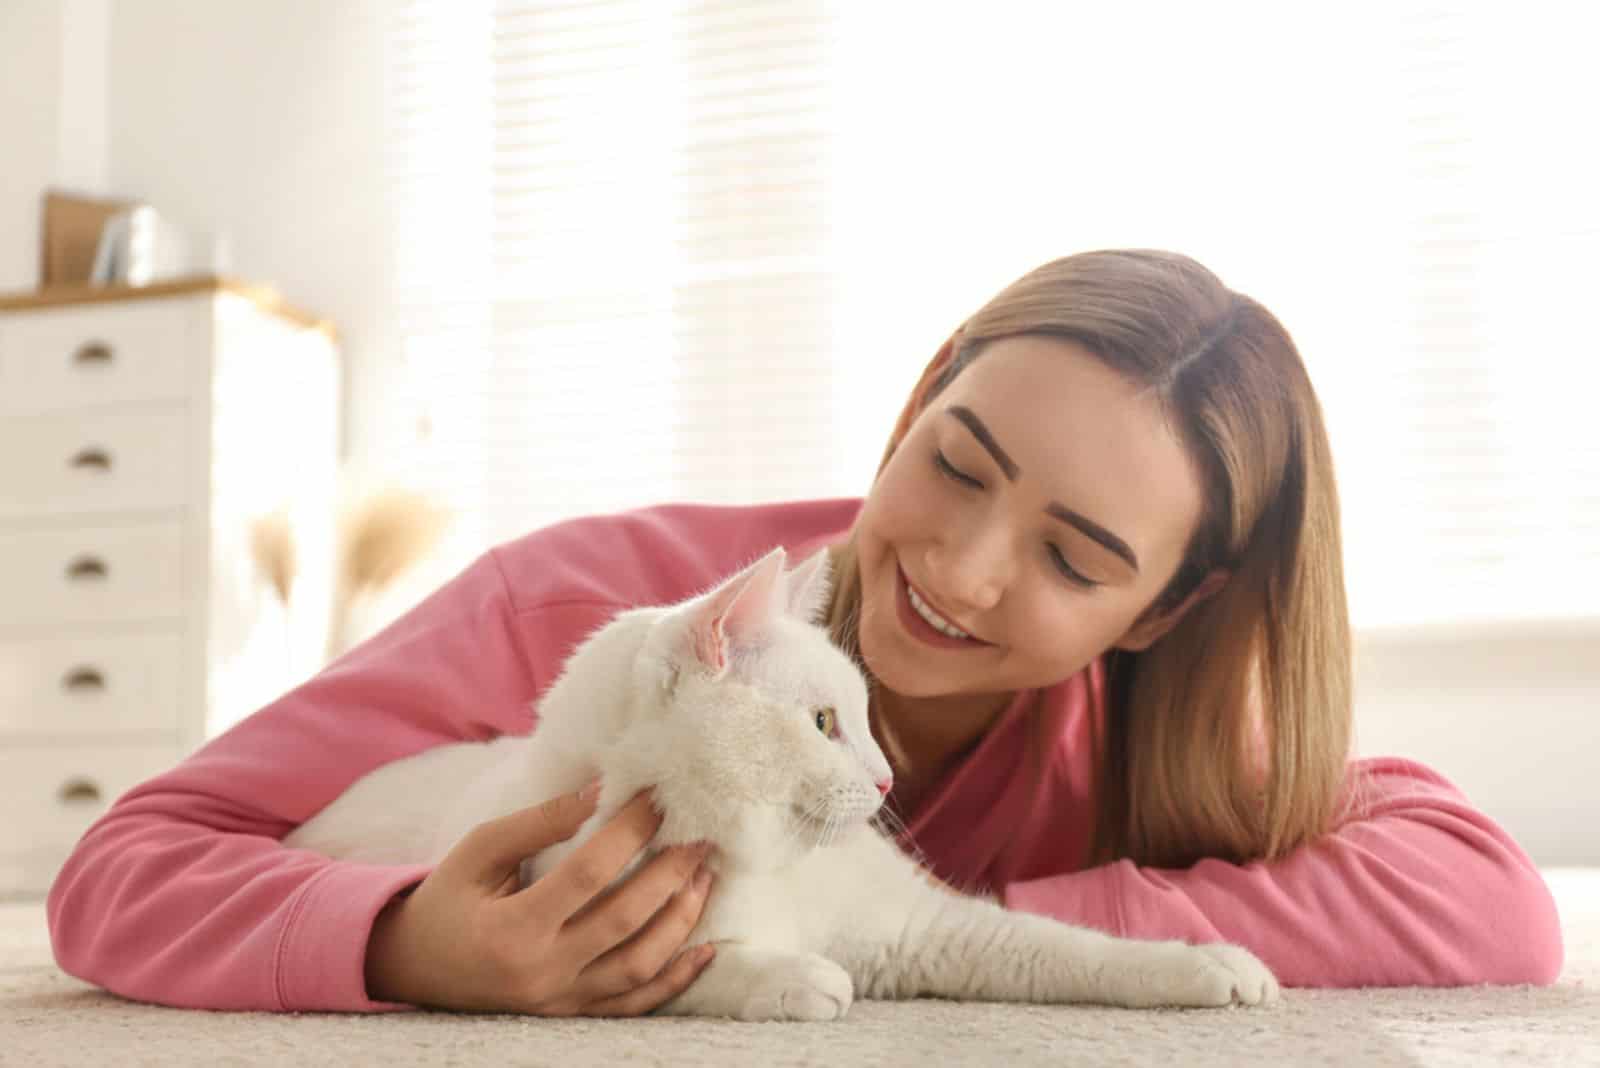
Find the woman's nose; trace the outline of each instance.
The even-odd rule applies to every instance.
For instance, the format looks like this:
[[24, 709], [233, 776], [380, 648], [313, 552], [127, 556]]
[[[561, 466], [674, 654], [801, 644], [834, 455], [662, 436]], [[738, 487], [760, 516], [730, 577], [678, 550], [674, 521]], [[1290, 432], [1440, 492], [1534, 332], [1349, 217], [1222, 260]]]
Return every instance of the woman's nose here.
[[1011, 580], [1014, 567], [1010, 548], [1002, 532], [990, 529], [975, 531], [964, 537], [955, 537], [929, 548], [930, 580], [939, 584], [932, 594], [955, 602], [960, 606], [986, 611], [998, 604]]

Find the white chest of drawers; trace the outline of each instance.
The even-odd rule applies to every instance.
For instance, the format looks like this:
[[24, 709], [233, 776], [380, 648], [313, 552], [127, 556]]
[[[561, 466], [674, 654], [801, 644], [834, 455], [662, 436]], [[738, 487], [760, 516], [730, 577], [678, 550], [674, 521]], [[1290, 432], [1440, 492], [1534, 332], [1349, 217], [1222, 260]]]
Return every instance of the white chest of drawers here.
[[44, 894], [73, 843], [121, 792], [167, 768], [247, 710], [225, 704], [272, 691], [272, 680], [239, 684], [246, 650], [260, 644], [268, 601], [248, 559], [248, 524], [286, 499], [331, 501], [338, 447], [339, 368], [332, 330], [280, 304], [271, 293], [222, 279], [200, 278], [148, 287], [0, 299], [0, 898]]

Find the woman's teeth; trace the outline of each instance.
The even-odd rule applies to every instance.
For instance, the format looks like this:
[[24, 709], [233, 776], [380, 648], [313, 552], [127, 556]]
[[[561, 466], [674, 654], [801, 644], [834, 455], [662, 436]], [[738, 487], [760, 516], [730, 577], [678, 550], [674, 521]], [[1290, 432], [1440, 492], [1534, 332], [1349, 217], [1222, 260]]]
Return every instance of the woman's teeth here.
[[907, 590], [910, 602], [917, 614], [932, 627], [945, 635], [959, 639], [969, 639], [970, 635], [951, 624], [936, 613], [917, 593], [908, 583]]

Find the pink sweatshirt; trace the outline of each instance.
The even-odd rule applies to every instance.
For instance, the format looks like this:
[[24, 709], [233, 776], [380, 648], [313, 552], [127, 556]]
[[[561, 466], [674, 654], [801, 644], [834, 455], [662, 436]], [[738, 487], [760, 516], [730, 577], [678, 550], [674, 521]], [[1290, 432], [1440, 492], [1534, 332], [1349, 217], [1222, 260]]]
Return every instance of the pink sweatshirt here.
[[[366, 997], [363, 956], [373, 918], [396, 893], [422, 880], [427, 867], [352, 864], [281, 846], [279, 839], [376, 766], [448, 742], [527, 731], [535, 702], [578, 642], [624, 607], [677, 601], [707, 587], [778, 543], [800, 555], [843, 537], [860, 507], [855, 499], [737, 508], [674, 506], [563, 523], [493, 549], [393, 625], [161, 775], [127, 792], [83, 837], [51, 888], [47, 911], [56, 959], [66, 971], [131, 999], [218, 1009], [369, 1011], [393, 1007]], [[912, 816], [909, 832], [933, 869], [950, 883], [996, 891], [1007, 905], [1126, 936], [1235, 942], [1255, 951], [1288, 986], [1331, 986], [1553, 982], [1562, 966], [1561, 934], [1552, 900], [1535, 868], [1509, 837], [1436, 773], [1401, 759], [1366, 760], [1351, 767], [1369, 780], [1365, 809], [1327, 838], [1273, 864], [1203, 861], [1186, 870], [1154, 870], [1124, 862], [1084, 869], [1091, 824], [1086, 724], [1101, 695], [1097, 665], [1031, 700], [1025, 694]], [[1042, 724], [1049, 745], [1029, 744]]]

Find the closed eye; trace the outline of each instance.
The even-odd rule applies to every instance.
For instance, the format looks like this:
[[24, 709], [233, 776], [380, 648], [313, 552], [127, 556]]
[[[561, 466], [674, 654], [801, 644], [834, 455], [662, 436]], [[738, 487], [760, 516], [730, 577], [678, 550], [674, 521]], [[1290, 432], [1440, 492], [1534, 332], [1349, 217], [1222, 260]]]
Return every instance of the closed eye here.
[[978, 489], [984, 489], [984, 483], [972, 476], [955, 467], [941, 451], [936, 449], [934, 455], [934, 463], [937, 470], [947, 478], [960, 484]]
[[[1084, 589], [1092, 589], [1103, 584], [1089, 578], [1073, 567], [1058, 547], [1053, 544], [1047, 544], [1047, 548], [1053, 567], [1067, 580]], [[936, 449], [933, 456], [935, 466], [942, 476], [964, 487], [981, 490], [985, 488], [984, 482], [955, 467], [941, 450]]]
[[1089, 578], [1075, 569], [1057, 547], [1052, 544], [1047, 546], [1052, 561], [1058, 571], [1071, 582], [1087, 589], [1094, 588], [1102, 584]]

